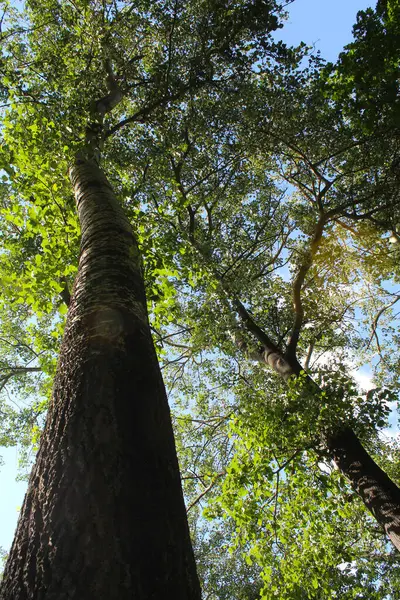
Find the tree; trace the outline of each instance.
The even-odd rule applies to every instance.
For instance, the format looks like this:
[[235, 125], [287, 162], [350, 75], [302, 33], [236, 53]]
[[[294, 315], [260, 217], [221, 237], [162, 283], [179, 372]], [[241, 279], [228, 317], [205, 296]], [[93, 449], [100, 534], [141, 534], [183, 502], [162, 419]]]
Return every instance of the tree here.
[[[329, 462], [326, 434], [333, 430], [337, 436], [343, 423], [356, 429], [371, 453], [398, 480], [395, 453], [392, 465], [387, 464], [375, 431], [386, 422], [386, 400], [394, 397], [389, 390], [380, 389], [361, 399], [346, 364], [344, 348], [364, 357], [370, 330], [363, 350], [361, 333], [351, 337], [345, 327], [355, 303], [375, 319], [398, 301], [398, 294], [384, 288], [387, 276], [397, 280], [396, 254], [376, 226], [389, 214], [395, 222], [398, 203], [396, 174], [392, 168], [396, 147], [389, 136], [349, 127], [349, 114], [341, 115], [341, 108], [328, 103], [312, 79], [298, 83], [299, 74], [286, 80], [275, 97], [265, 73], [265, 94], [257, 95], [257, 85], [246, 95], [246, 105], [259, 112], [239, 121], [243, 127], [238, 134], [232, 123], [224, 130], [225, 108], [212, 107], [213, 125], [205, 135], [197, 120], [207, 121], [208, 115], [188, 112], [163, 135], [166, 150], [180, 136], [182, 148], [179, 153], [174, 146], [168, 161], [161, 155], [158, 169], [164, 169], [163, 187], [182, 210], [174, 217], [152, 180], [153, 201], [161, 226], [158, 236], [176, 239], [175, 270], [178, 262], [186, 282], [181, 291], [181, 310], [174, 314], [180, 328], [160, 330], [159, 343], [178, 348], [171, 366], [173, 386], [188, 371], [187, 378], [197, 380], [190, 367], [191, 359], [201, 365], [199, 380], [214, 372], [210, 385], [203, 385], [198, 392], [198, 404], [208, 410], [204, 397], [225, 386], [236, 392], [235, 400], [219, 403], [225, 410], [203, 416], [203, 431], [226, 422], [235, 413], [232, 436], [238, 436], [241, 453], [228, 470], [227, 496], [222, 502], [226, 514], [233, 514], [240, 530], [254, 543], [256, 560], [267, 562], [269, 536], [265, 545], [258, 543], [265, 531], [257, 522], [264, 522], [261, 506], [277, 493], [267, 486], [271, 476], [276, 484], [281, 472], [283, 481], [290, 476], [290, 466], [309, 475], [293, 478], [301, 491], [308, 490], [305, 481], [318, 481], [326, 504], [312, 523], [311, 541], [315, 539], [323, 515], [331, 515], [330, 531], [337, 531], [341, 517], [354, 515], [354, 537], [362, 519], [369, 532], [372, 525], [342, 481], [331, 488], [318, 466], [318, 461]], [[285, 393], [275, 380], [245, 364], [241, 356], [263, 363], [265, 347], [274, 349], [270, 341], [272, 334], [286, 350], [284, 339], [295, 337], [293, 324], [302, 325], [301, 335], [292, 345], [309, 368], [316, 354], [336, 349], [337, 357], [329, 366], [315, 364], [313, 370], [323, 386], [312, 403], [307, 382], [300, 383], [300, 389]], [[220, 489], [222, 465], [207, 469], [208, 458], [197, 463], [199, 499], [203, 491]], [[299, 191], [285, 202], [282, 189], [275, 189], [265, 173], [288, 180]], [[297, 549], [297, 569], [287, 560], [279, 572], [299, 576], [305, 570], [300, 551], [307, 552], [305, 548]], [[376, 529], [360, 539], [358, 559], [368, 553], [368, 545], [375, 548]], [[371, 567], [370, 594], [380, 598], [379, 569]], [[292, 520], [283, 535], [284, 547], [293, 550], [288, 531], [304, 532], [308, 522], [297, 529]], [[352, 598], [354, 579], [349, 572], [343, 574], [341, 591]], [[320, 535], [322, 540], [343, 554], [347, 543]], [[381, 538], [379, 557], [381, 567], [392, 561]], [[321, 243], [316, 226], [321, 213], [327, 218]], [[356, 288], [365, 279], [368, 283], [368, 305]], [[245, 106], [245, 99], [235, 97], [226, 112]], [[338, 594], [338, 576], [334, 590], [327, 579], [322, 594]], [[308, 580], [308, 593], [318, 595], [307, 570], [301, 582]], [[278, 270], [287, 263], [292, 266], [292, 281]], [[195, 394], [185, 377], [180, 383], [182, 392]], [[396, 382], [396, 370], [389, 374], [386, 364], [384, 381]], [[335, 574], [335, 558], [327, 558], [331, 573]], [[396, 337], [388, 347], [395, 361]], [[267, 161], [272, 154], [277, 157], [278, 168]], [[196, 287], [196, 297], [191, 299], [187, 287]], [[199, 439], [199, 449], [214, 444], [206, 441]], [[395, 581], [390, 592], [395, 597], [399, 585]], [[297, 524], [302, 513], [297, 501], [296, 514]], [[330, 498], [335, 489], [340, 507]], [[388, 482], [396, 499], [399, 489]], [[270, 110], [262, 136], [266, 107]], [[347, 505], [350, 498], [357, 508], [354, 512]], [[366, 583], [358, 579], [358, 594]], [[383, 508], [380, 521], [383, 525], [387, 506]], [[299, 310], [293, 319], [292, 301]], [[309, 558], [314, 567], [318, 552]], [[278, 459], [264, 458], [275, 451]], [[331, 293], [340, 286], [340, 297]], [[345, 551], [357, 557], [354, 548]], [[329, 569], [320, 568], [327, 578]], [[294, 461], [299, 451], [303, 459]], [[246, 385], [236, 383], [242, 377]]]
[[[2, 21], [4, 50], [2, 58], [3, 93], [7, 103], [3, 124], [4, 205], [9, 224], [4, 233], [7, 243], [6, 279], [8, 290], [3, 307], [24, 305], [17, 325], [41, 318], [59, 336], [59, 317], [53, 303], [54, 291], [70, 304], [47, 420], [0, 590], [1, 598], [109, 598], [152, 597], [199, 598], [200, 594], [186, 519], [167, 400], [150, 334], [142, 268], [136, 235], [117, 200], [111, 180], [122, 196], [128, 187], [126, 178], [115, 179], [127, 151], [134, 147], [140, 124], [147, 123], [147, 136], [154, 137], [168, 110], [190, 95], [193, 103], [201, 91], [244, 79], [263, 54], [279, 53], [269, 39], [269, 32], [277, 27], [279, 8], [274, 2], [224, 3], [143, 2], [118, 6], [111, 2], [38, 2], [30, 1], [22, 21], [5, 3]], [[63, 251], [74, 254], [77, 238], [69, 191], [63, 172], [67, 164], [82, 231], [78, 271], [70, 299], [68, 282], [74, 271], [74, 260], [64, 262]], [[20, 277], [9, 267], [19, 262], [24, 266]], [[100, 157], [112, 175], [108, 179], [99, 165]], [[45, 260], [50, 265], [45, 277], [38, 277]], [[50, 231], [46, 221], [60, 211]], [[30, 285], [28, 274], [37, 277], [38, 287]]]
[[[256, 178], [254, 165], [246, 168], [244, 156], [233, 157], [232, 142], [220, 135], [210, 143], [205, 141], [200, 129], [200, 139], [196, 138], [197, 131], [188, 129], [194, 118], [188, 116], [181, 133], [181, 139], [187, 138], [189, 142], [179, 156], [170, 154], [170, 178], [182, 207], [189, 214], [186, 219], [179, 217], [172, 225], [193, 248], [189, 256], [191, 273], [198, 268], [197, 286], [204, 285], [205, 302], [212, 302], [211, 298], [221, 294], [221, 308], [226, 315], [221, 319], [219, 336], [226, 336], [226, 327], [230, 327], [240, 349], [251, 358], [267, 365], [285, 380], [302, 375], [303, 369], [297, 358], [298, 343], [305, 316], [302, 297], [304, 284], [319, 248], [324, 230], [340, 215], [344, 215], [349, 203], [341, 203], [340, 190], [323, 173], [313, 188], [297, 180], [298, 185], [309, 190], [304, 199], [307, 204], [303, 207], [285, 204], [284, 196], [271, 182], [262, 182], [266, 167], [262, 163], [260, 176]], [[396, 545], [398, 532], [398, 515], [387, 515], [387, 505], [399, 506], [399, 490], [365, 452], [351, 427], [351, 423], [344, 411], [342, 424], [339, 409], [347, 391], [334, 384], [334, 392], [325, 392], [307, 376], [301, 385], [304, 405], [315, 402], [315, 420], [320, 411], [322, 394], [337, 413], [329, 416], [327, 422], [321, 422], [321, 444], [344, 473]], [[292, 249], [293, 278], [289, 287], [279, 274], [271, 282], [271, 274], [280, 267], [283, 248]], [[322, 304], [314, 309], [313, 321], [319, 321], [317, 335], [327, 334], [334, 325], [327, 316]], [[260, 133], [261, 117], [251, 120], [256, 123], [254, 145], [266, 153]], [[194, 179], [193, 174], [198, 173], [205, 162], [202, 151], [206, 153], [211, 176]], [[282, 317], [271, 311], [271, 297], [279, 293]], [[251, 123], [245, 121], [246, 133], [239, 140], [243, 149], [251, 134]], [[294, 240], [289, 237], [295, 229], [303, 235]], [[268, 326], [280, 342], [273, 341], [271, 334], [265, 331]], [[178, 134], [168, 132], [166, 144]], [[307, 160], [312, 166], [319, 159], [313, 156]], [[323, 293], [317, 282], [313, 293]], [[337, 312], [344, 309], [338, 298]], [[292, 96], [288, 101], [292, 107], [296, 101]], [[292, 303], [294, 307], [294, 317], [290, 316]], [[200, 324], [206, 332], [210, 325]], [[237, 233], [239, 228], [243, 230], [244, 237]], [[300, 351], [305, 354], [307, 348], [303, 345]], [[210, 156], [215, 156], [215, 164], [211, 163]], [[286, 126], [287, 135], [294, 133]], [[261, 98], [259, 106], [266, 106]], [[281, 279], [280, 290], [276, 282]], [[251, 97], [256, 97], [256, 87]], [[336, 178], [342, 182], [342, 174]], [[221, 188], [225, 194], [221, 200]], [[209, 319], [208, 309], [204, 316]], [[233, 137], [231, 129], [227, 135]], [[260, 346], [254, 347], [255, 340]]]
[[[198, 463], [206, 468], [199, 475], [194, 467], [189, 514], [198, 508], [207, 491], [215, 497], [224, 492], [213, 510], [231, 517], [228, 533], [235, 529], [238, 540], [260, 564], [266, 585], [278, 573], [285, 573], [279, 593], [300, 597], [332, 593], [349, 594], [366, 584], [347, 569], [337, 573], [337, 556], [371, 560], [377, 530], [338, 474], [325, 477], [318, 464], [330, 469], [329, 438], [344, 433], [358, 445], [348, 426], [355, 427], [371, 452], [380, 453], [375, 431], [386, 415], [387, 390], [378, 390], [363, 402], [348, 372], [343, 349], [359, 350], [358, 342], [343, 325], [357, 296], [345, 288], [353, 283], [347, 259], [366, 273], [374, 261], [358, 261], [349, 239], [353, 209], [357, 223], [369, 212], [385, 214], [392, 205], [376, 203], [378, 195], [393, 190], [393, 176], [380, 177], [387, 157], [381, 137], [368, 145], [349, 129], [336, 110], [327, 109], [313, 74], [290, 71], [298, 54], [273, 45], [265, 33], [278, 24], [267, 4], [180, 3], [145, 3], [116, 10], [114, 5], [51, 3], [37, 7], [31, 3], [29, 31], [3, 31], [9, 47], [3, 57], [5, 99], [11, 103], [4, 121], [3, 165], [6, 172], [2, 199], [7, 220], [3, 233], [7, 255], [2, 257], [6, 286], [3, 309], [13, 312], [18, 359], [23, 346], [28, 354], [24, 363], [6, 362], [7, 373], [26, 381], [30, 348], [39, 355], [33, 366], [51, 372], [61, 326], [58, 314], [68, 297], [71, 278], [76, 268], [77, 228], [67, 181], [56, 174], [67, 170], [68, 159], [76, 164], [72, 171], [84, 227], [82, 265], [71, 302], [71, 314], [81, 318], [96, 305], [104, 320], [89, 322], [96, 344], [93, 368], [104, 365], [96, 385], [104, 391], [129, 373], [151, 373], [152, 386], [157, 384], [157, 365], [128, 344], [117, 346], [118, 335], [128, 335], [130, 325], [143, 334], [143, 347], [150, 347], [148, 326], [144, 324], [143, 270], [157, 347], [166, 344], [182, 352], [174, 360], [176, 386], [183, 366], [202, 354], [200, 384], [192, 390], [186, 381], [180, 388], [197, 401], [202, 427], [222, 432], [220, 443]], [[139, 265], [137, 247], [123, 215], [102, 220], [86, 211], [85, 181], [96, 181], [104, 200], [115, 206], [115, 199], [96, 163], [101, 155], [111, 183], [124, 201], [125, 214], [135, 223], [145, 262]], [[85, 408], [91, 416], [84, 422], [72, 411], [71, 432], [92, 431], [86, 423], [99, 427], [98, 452], [105, 467], [102, 471], [93, 454], [93, 467], [102, 483], [112, 459], [100, 451], [111, 443], [116, 463], [123, 468], [118, 435], [111, 438], [106, 416], [94, 402]], [[296, 355], [282, 356], [290, 348], [306, 366], [328, 347], [338, 354], [333, 368], [315, 365], [313, 374], [320, 387], [301, 375]], [[370, 569], [371, 598], [388, 552], [378, 534], [379, 565]], [[241, 573], [251, 574], [250, 594], [259, 589], [259, 569], [246, 571], [239, 562], [238, 574], [227, 582], [235, 590]], [[98, 288], [130, 313], [129, 321], [115, 319], [115, 305], [99, 301]], [[59, 401], [73, 377], [67, 377], [68, 359], [62, 362], [56, 389]], [[350, 530], [355, 537], [361, 525], [367, 531], [358, 542], [337, 539], [335, 531]], [[104, 254], [104, 263], [91, 265], [87, 250], [93, 242]], [[67, 327], [66, 353], [71, 339], [86, 340], [73, 320]], [[21, 425], [29, 430], [42, 411], [42, 405], [26, 415]], [[127, 475], [147, 482], [150, 471], [142, 465]], [[265, 358], [279, 368], [282, 381], [264, 371]], [[298, 187], [297, 195], [284, 196], [282, 179]], [[125, 234], [107, 236], [116, 217]], [[39, 456], [50, 456], [50, 441], [46, 432]], [[215, 436], [198, 436], [205, 449], [215, 442]], [[225, 390], [225, 397], [216, 394], [213, 412], [209, 413], [214, 388]], [[292, 370], [299, 378], [287, 388], [285, 381]], [[329, 214], [326, 223], [319, 220], [321, 203]], [[113, 354], [104, 346], [104, 338], [114, 339]], [[332, 299], [331, 288], [340, 284], [342, 295]], [[341, 464], [357, 487], [351, 465]], [[150, 416], [144, 408], [142, 415], [150, 435]], [[155, 472], [163, 479], [163, 466], [156, 460]], [[138, 436], [138, 453], [144, 449], [142, 430]], [[128, 353], [132, 364], [124, 369], [122, 358]], [[74, 377], [89, 377], [71, 366]], [[385, 467], [396, 476], [395, 464], [389, 462]], [[77, 489], [70, 485], [65, 496], [69, 499]], [[96, 400], [95, 384], [86, 397]], [[121, 261], [110, 260], [110, 251], [121, 256]], [[125, 404], [116, 415], [125, 421]], [[344, 174], [331, 183], [335, 169]], [[284, 560], [284, 547], [295, 560]], [[129, 485], [119, 493], [129, 499]], [[218, 553], [220, 538], [211, 537]], [[57, 418], [57, 403], [48, 418]], [[378, 234], [369, 232], [369, 246]], [[316, 572], [323, 577], [324, 586], [318, 584]], [[275, 60], [284, 59], [287, 71]], [[9, 569], [19, 562], [12, 556]], [[153, 520], [146, 531], [155, 532]], [[79, 476], [86, 483], [84, 466]], [[106, 73], [109, 92], [102, 81]], [[141, 509], [145, 499], [135, 499]], [[354, 177], [355, 166], [363, 175]], [[99, 278], [101, 266], [107, 277]]]

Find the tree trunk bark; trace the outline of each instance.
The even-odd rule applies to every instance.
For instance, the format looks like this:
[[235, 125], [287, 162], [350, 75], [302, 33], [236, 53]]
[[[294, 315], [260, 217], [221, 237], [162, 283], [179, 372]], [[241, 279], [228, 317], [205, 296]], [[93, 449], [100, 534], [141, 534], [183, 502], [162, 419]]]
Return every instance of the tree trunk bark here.
[[[322, 442], [337, 467], [349, 482], [352, 488], [359, 496], [378, 523], [386, 533], [396, 549], [400, 552], [400, 489], [375, 462], [363, 446], [356, 433], [349, 427], [342, 427], [338, 424], [337, 431], [321, 435]], [[322, 391], [317, 384], [308, 376], [311, 393], [317, 394]], [[294, 374], [298, 375], [302, 369], [296, 359], [292, 365]]]
[[329, 436], [326, 440], [326, 445], [337, 467], [349, 481], [352, 487], [362, 499], [368, 509], [383, 528], [396, 549], [400, 551], [400, 490], [387, 475], [375, 462], [362, 445], [356, 434], [349, 427]]
[[82, 230], [81, 254], [56, 375], [53, 396], [36, 463], [31, 476], [0, 592], [1, 600], [181, 600], [200, 600], [200, 591], [189, 534], [168, 404], [149, 328], [144, 287], [136, 239], [107, 179], [99, 168], [91, 161], [77, 160], [70, 173]]

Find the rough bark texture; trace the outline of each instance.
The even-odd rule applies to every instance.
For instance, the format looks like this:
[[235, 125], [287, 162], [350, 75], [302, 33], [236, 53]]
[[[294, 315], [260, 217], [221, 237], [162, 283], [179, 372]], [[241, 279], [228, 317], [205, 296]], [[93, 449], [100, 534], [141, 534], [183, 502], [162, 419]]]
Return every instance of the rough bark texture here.
[[73, 291], [49, 414], [7, 565], [0, 593], [1, 600], [130, 600], [201, 599], [188, 529], [168, 404], [148, 325], [144, 289], [136, 240], [106, 178], [95, 164], [81, 160], [71, 170], [71, 180], [75, 191], [82, 232], [82, 241], [78, 275]]

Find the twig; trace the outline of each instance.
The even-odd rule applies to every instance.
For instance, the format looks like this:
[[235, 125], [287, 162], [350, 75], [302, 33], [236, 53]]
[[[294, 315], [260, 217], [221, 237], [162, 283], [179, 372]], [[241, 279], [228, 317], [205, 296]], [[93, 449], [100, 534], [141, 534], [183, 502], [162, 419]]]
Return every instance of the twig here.
[[400, 300], [400, 296], [397, 296], [393, 301], [386, 305], [381, 309], [378, 312], [373, 322], [373, 326], [371, 336], [369, 341], [367, 345], [367, 349], [370, 347], [373, 337], [375, 337], [377, 342], [378, 349], [380, 352], [380, 347], [379, 340], [377, 334], [377, 329], [379, 320], [382, 315], [385, 311], [389, 309], [393, 306]]
[[195, 498], [188, 507], [186, 512], [188, 513], [209, 491], [211, 491], [216, 484], [217, 480], [226, 474], [226, 470], [216, 474], [209, 485]]

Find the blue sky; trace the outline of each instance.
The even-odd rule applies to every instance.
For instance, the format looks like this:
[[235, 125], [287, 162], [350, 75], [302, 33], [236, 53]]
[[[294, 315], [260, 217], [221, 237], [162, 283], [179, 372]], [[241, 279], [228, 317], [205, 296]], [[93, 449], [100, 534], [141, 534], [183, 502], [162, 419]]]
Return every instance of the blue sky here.
[[[358, 11], [370, 7], [375, 7], [376, 2], [369, 2], [365, 0], [297, 0], [288, 7], [289, 19], [283, 30], [279, 31], [279, 37], [288, 44], [297, 45], [303, 41], [321, 51], [322, 57], [330, 61], [335, 61], [343, 46], [352, 40], [352, 28]], [[0, 450], [5, 463], [0, 469], [0, 545], [4, 550], [8, 550], [11, 544], [18, 516], [18, 509], [21, 505], [27, 484], [15, 481], [18, 464], [17, 452], [15, 448]]]
[[4, 461], [4, 465], [0, 467], [0, 545], [4, 550], [8, 550], [12, 542], [18, 516], [18, 510], [22, 503], [26, 488], [26, 482], [16, 482], [18, 466], [18, 455], [17, 448], [0, 448], [0, 454]]
[[352, 27], [356, 20], [356, 15], [359, 10], [364, 10], [369, 7], [375, 8], [377, 2], [373, 0], [296, 0], [287, 9], [289, 13], [289, 18], [284, 27], [279, 33], [282, 40], [291, 45], [297, 45], [302, 41], [320, 51], [323, 58], [329, 61], [335, 61], [338, 55], [346, 44], [352, 41]]

